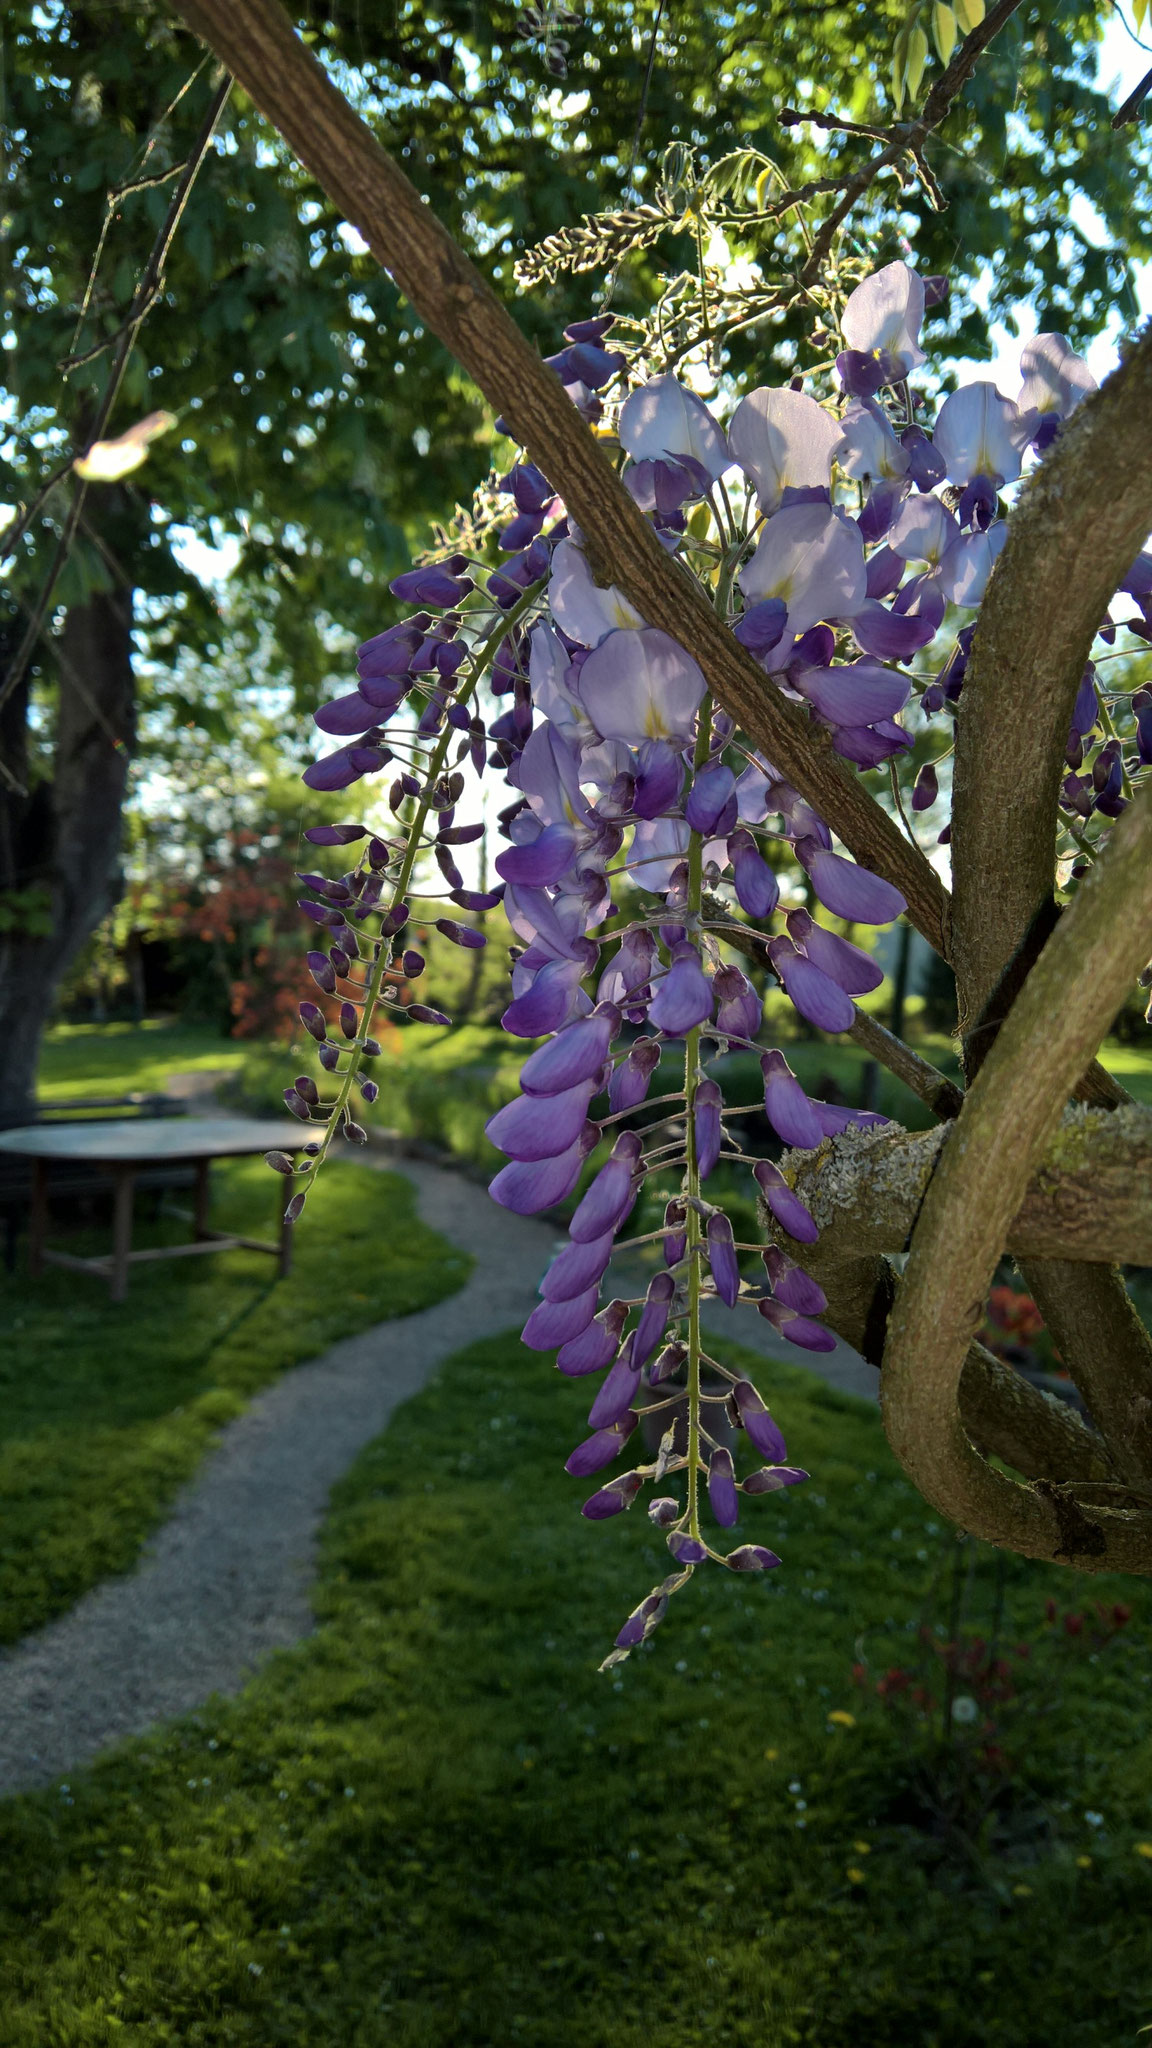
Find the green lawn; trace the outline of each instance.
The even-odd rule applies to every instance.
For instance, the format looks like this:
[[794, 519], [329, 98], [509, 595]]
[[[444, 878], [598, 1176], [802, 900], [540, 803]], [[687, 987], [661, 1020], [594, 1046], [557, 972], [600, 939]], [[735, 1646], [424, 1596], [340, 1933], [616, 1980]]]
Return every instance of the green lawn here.
[[[40, 1625], [109, 1573], [125, 1570], [220, 1426], [239, 1413], [252, 1393], [290, 1366], [315, 1356], [342, 1335], [427, 1305], [463, 1284], [470, 1262], [415, 1217], [410, 1182], [360, 1165], [339, 1163], [326, 1168], [297, 1231], [294, 1272], [282, 1282], [266, 1255], [242, 1251], [136, 1267], [125, 1304], [111, 1305], [105, 1284], [50, 1268], [40, 1281], [30, 1282], [23, 1264], [0, 1281], [0, 1643]], [[270, 1236], [283, 1184], [258, 1160], [231, 1163], [215, 1171], [213, 1221]], [[186, 1221], [139, 1216], [136, 1244], [186, 1239]], [[107, 1250], [108, 1222], [66, 1239], [73, 1250]]]
[[[744, 1533], [774, 1542], [785, 1563], [766, 1583], [715, 1574], [681, 1592], [652, 1644], [607, 1678], [594, 1669], [626, 1612], [664, 1570], [662, 1548], [641, 1513], [593, 1527], [578, 1517], [582, 1489], [560, 1470], [588, 1399], [506, 1339], [461, 1354], [398, 1417], [340, 1487], [325, 1538], [318, 1635], [282, 1656], [235, 1702], [216, 1702], [51, 1792], [11, 1802], [0, 1817], [0, 2007], [5, 2048], [104, 2048], [104, 2044], [278, 2048], [694, 2048], [707, 2041], [759, 2048], [1119, 2048], [1152, 2018], [1152, 1777], [1146, 1590], [1008, 1561], [1001, 1583], [986, 1552], [961, 1562], [966, 1617], [998, 1637], [1020, 1693], [996, 1714], [1005, 1763], [986, 1826], [954, 1837], [930, 1822], [931, 1740], [889, 1717], [872, 1690], [876, 1675], [915, 1656], [917, 1618], [946, 1616], [954, 1545], [892, 1466], [875, 1411], [826, 1392], [795, 1370], [754, 1365], [812, 1485], [746, 1507]], [[1137, 1614], [1110, 1648], [1093, 1642], [1093, 1602], [1125, 1597]], [[1044, 1620], [1048, 1595], [1089, 1615], [1080, 1634]], [[869, 1691], [852, 1682], [863, 1656]]]
[[[251, 1055], [251, 1045], [222, 1037], [208, 1026], [187, 1025], [173, 1018], [155, 1018], [142, 1024], [56, 1025], [45, 1035], [36, 1092], [42, 1099], [59, 1101], [76, 1096], [162, 1091], [173, 1072], [235, 1073]], [[280, 1059], [286, 1063], [290, 1056], [282, 1051]]]

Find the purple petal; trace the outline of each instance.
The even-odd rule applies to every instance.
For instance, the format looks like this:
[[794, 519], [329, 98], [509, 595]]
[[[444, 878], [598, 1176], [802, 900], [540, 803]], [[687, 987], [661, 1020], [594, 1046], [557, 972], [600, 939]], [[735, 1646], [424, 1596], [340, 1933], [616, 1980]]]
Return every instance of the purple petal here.
[[668, 1604], [667, 1596], [657, 1591], [651, 1594], [631, 1613], [615, 1639], [617, 1648], [633, 1648], [644, 1642], [664, 1618]]
[[728, 854], [733, 866], [734, 884], [738, 901], [749, 916], [759, 919], [767, 918], [775, 908], [779, 897], [779, 886], [773, 870], [762, 858], [750, 833], [742, 830], [732, 834], [728, 841]]
[[619, 1421], [630, 1408], [640, 1386], [640, 1367], [632, 1365], [627, 1348], [616, 1360], [597, 1393], [588, 1416], [589, 1426], [595, 1430], [608, 1427]]
[[684, 1532], [672, 1532], [666, 1540], [669, 1550], [678, 1563], [688, 1565], [703, 1563], [708, 1555], [706, 1548], [702, 1542]]
[[781, 1053], [774, 1049], [762, 1056], [761, 1066], [765, 1084], [765, 1112], [774, 1130], [785, 1144], [803, 1149], [813, 1149], [821, 1143], [823, 1133], [807, 1096]]
[[897, 615], [882, 604], [869, 599], [851, 621], [852, 633], [863, 653], [883, 661], [904, 661], [933, 640], [935, 630], [930, 619], [916, 615]]
[[618, 1227], [634, 1201], [633, 1177], [640, 1158], [640, 1141], [634, 1133], [625, 1132], [617, 1140], [612, 1154], [591, 1183], [576, 1210], [570, 1226], [570, 1236], [574, 1242], [584, 1243]]
[[811, 1213], [795, 1194], [777, 1167], [768, 1161], [763, 1160], [756, 1163], [754, 1174], [764, 1196], [765, 1202], [776, 1221], [798, 1243], [813, 1243], [818, 1240], [819, 1232]]
[[889, 882], [851, 861], [833, 853], [809, 837], [796, 841], [796, 853], [809, 875], [817, 897], [826, 908], [849, 921], [880, 925], [891, 922], [906, 909], [906, 900]]
[[760, 1571], [775, 1568], [781, 1561], [777, 1554], [764, 1546], [752, 1545], [745, 1545], [739, 1547], [728, 1555], [725, 1562], [729, 1569], [740, 1571]]
[[342, 748], [311, 764], [304, 772], [301, 779], [309, 788], [325, 791], [333, 791], [346, 788], [376, 767], [384, 765], [384, 754], [380, 748]]
[[501, 1025], [511, 1035], [526, 1038], [536, 1038], [559, 1029], [571, 1018], [579, 993], [581, 964], [562, 960], [552, 960], [541, 967], [529, 988], [515, 998], [502, 1015]]
[[694, 1114], [694, 1132], [698, 1171], [701, 1179], [707, 1179], [718, 1161], [722, 1140], [722, 1128], [721, 1115], [723, 1103], [720, 1088], [716, 1082], [706, 1079], [699, 1084], [696, 1091]]
[[544, 888], [558, 882], [572, 867], [578, 845], [577, 836], [568, 826], [557, 823], [546, 826], [535, 839], [509, 848], [499, 854], [494, 863], [497, 872], [505, 882], [528, 888]]
[[599, 1282], [612, 1254], [613, 1234], [607, 1231], [601, 1237], [579, 1244], [570, 1244], [558, 1254], [546, 1271], [538, 1290], [544, 1299], [550, 1301], [564, 1301], [582, 1293], [590, 1286]]
[[601, 1370], [611, 1362], [618, 1348], [620, 1335], [627, 1319], [627, 1308], [622, 1301], [614, 1300], [598, 1314], [581, 1334], [567, 1342], [559, 1351], [556, 1362], [558, 1370], [567, 1376], [577, 1377]]
[[485, 1133], [492, 1144], [515, 1160], [532, 1161], [551, 1159], [567, 1151], [583, 1128], [593, 1083], [584, 1082], [555, 1096], [521, 1096], [497, 1112], [485, 1125]]
[[654, 1276], [648, 1286], [645, 1302], [631, 1341], [630, 1359], [638, 1370], [646, 1363], [662, 1337], [667, 1324], [675, 1288], [672, 1276], [664, 1271]]
[[549, 1043], [530, 1055], [521, 1072], [521, 1087], [528, 1095], [553, 1097], [580, 1083], [594, 1081], [600, 1074], [618, 1021], [618, 1014], [605, 1009], [592, 1016], [569, 1024]]
[[520, 1215], [532, 1215], [552, 1207], [567, 1197], [576, 1185], [587, 1154], [586, 1146], [579, 1140], [558, 1157], [532, 1163], [514, 1162], [501, 1169], [490, 1185], [489, 1194], [496, 1203]]
[[[831, 1352], [837, 1347], [834, 1334], [818, 1323], [796, 1314], [772, 1300], [761, 1300], [758, 1304], [759, 1313], [775, 1327], [786, 1340], [803, 1349], [819, 1352]], [[765, 1456], [783, 1458], [784, 1451], [774, 1452], [765, 1444], [761, 1444], [749, 1425], [749, 1435]]]
[[786, 923], [790, 937], [824, 973], [849, 995], [865, 993], [880, 985], [883, 979], [883, 970], [871, 955], [814, 921], [806, 910], [788, 912]]
[[824, 1312], [827, 1302], [824, 1292], [805, 1270], [777, 1247], [768, 1245], [762, 1255], [775, 1298], [800, 1315], [818, 1316]]
[[731, 1454], [726, 1448], [718, 1447], [711, 1452], [707, 1482], [710, 1506], [715, 1520], [721, 1527], [730, 1528], [737, 1524], [739, 1517], [739, 1500]]
[[742, 1425], [754, 1446], [763, 1457], [775, 1463], [785, 1462], [787, 1455], [785, 1440], [771, 1417], [759, 1392], [750, 1381], [742, 1380], [733, 1388], [733, 1397]]
[[719, 1031], [726, 1031], [736, 1038], [754, 1039], [760, 1027], [762, 1016], [762, 1002], [754, 988], [739, 969], [729, 966], [718, 969], [713, 982], [714, 994], [717, 1000], [716, 1024]]
[[313, 715], [314, 723], [325, 733], [341, 737], [361, 734], [377, 723], [377, 708], [357, 691], [321, 706]]
[[532, 1311], [521, 1334], [521, 1342], [531, 1349], [545, 1351], [563, 1346], [584, 1332], [593, 1319], [599, 1296], [598, 1281], [580, 1295], [561, 1301], [543, 1301]]
[[813, 960], [798, 952], [790, 940], [782, 937], [769, 941], [768, 954], [788, 996], [801, 1016], [821, 1030], [832, 1033], [848, 1031], [855, 1021], [855, 1010], [850, 998]]
[[806, 1481], [810, 1475], [801, 1468], [786, 1466], [769, 1466], [761, 1468], [747, 1477], [741, 1484], [741, 1490], [748, 1495], [758, 1495], [771, 1492]]
[[613, 1114], [638, 1106], [646, 1097], [653, 1073], [659, 1062], [660, 1054], [659, 1044], [652, 1038], [642, 1037], [635, 1042], [626, 1058], [614, 1070], [609, 1087], [609, 1107]]
[[652, 820], [670, 811], [677, 804], [684, 778], [684, 766], [682, 754], [665, 740], [648, 740], [638, 749], [632, 806], [632, 810], [637, 817]]
[[606, 1519], [630, 1508], [643, 1484], [641, 1476], [635, 1472], [624, 1475], [596, 1493], [583, 1505], [581, 1512], [584, 1517], [591, 1520]]
[[612, 1427], [599, 1431], [576, 1448], [566, 1462], [564, 1469], [573, 1476], [586, 1477], [599, 1470], [618, 1456], [636, 1426], [637, 1417], [630, 1412]]
[[670, 1037], [682, 1037], [691, 1029], [711, 1017], [713, 1005], [712, 989], [703, 971], [699, 955], [690, 941], [674, 947], [672, 963], [659, 985], [649, 1008], [650, 1022]]
[[878, 719], [890, 717], [906, 703], [910, 692], [910, 679], [872, 661], [863, 660], [830, 668], [810, 669], [794, 673], [795, 685], [813, 704], [822, 717], [837, 726], [868, 725]]
[[707, 1229], [707, 1248], [710, 1266], [718, 1296], [730, 1308], [735, 1306], [739, 1294], [740, 1280], [737, 1256], [734, 1247], [732, 1226], [726, 1214], [718, 1213], [709, 1218]]
[[769, 598], [749, 606], [733, 628], [735, 637], [757, 658], [774, 649], [782, 638], [787, 617], [787, 605], [782, 598]]
[[726, 812], [732, 812], [731, 822], [735, 823], [735, 777], [731, 769], [721, 762], [715, 761], [702, 766], [695, 774], [685, 806], [685, 817], [692, 830], [708, 838], [726, 829], [724, 822]]

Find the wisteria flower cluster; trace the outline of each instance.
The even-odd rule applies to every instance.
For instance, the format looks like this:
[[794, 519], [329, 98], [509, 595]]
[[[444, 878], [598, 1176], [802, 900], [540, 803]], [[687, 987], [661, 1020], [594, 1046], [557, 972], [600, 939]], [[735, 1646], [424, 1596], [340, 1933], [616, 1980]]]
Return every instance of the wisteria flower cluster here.
[[[729, 944], [752, 925], [765, 963], [802, 1019], [830, 1034], [852, 1028], [855, 998], [881, 981], [874, 957], [781, 896], [779, 871], [799, 864], [816, 904], [850, 925], [885, 926], [905, 908], [897, 889], [837, 850], [825, 822], [716, 707], [696, 661], [591, 573], [579, 532], [541, 471], [523, 458], [500, 481], [499, 555], [451, 552], [396, 579], [392, 592], [415, 610], [359, 649], [357, 688], [316, 713], [318, 727], [342, 743], [306, 770], [306, 784], [331, 792], [385, 771], [394, 827], [318, 826], [306, 835], [318, 845], [362, 847], [356, 867], [336, 880], [309, 873], [302, 905], [323, 943], [307, 959], [325, 1003], [301, 1006], [335, 1093], [300, 1075], [285, 1100], [316, 1132], [305, 1149], [313, 1171], [338, 1129], [361, 1140], [352, 1091], [371, 1102], [376, 1009], [447, 1025], [445, 1013], [412, 996], [425, 962], [406, 939], [420, 880], [434, 863], [439, 933], [460, 947], [485, 943], [467, 916], [502, 904], [514, 940], [505, 1031], [529, 1044], [518, 1097], [490, 1119], [487, 1136], [508, 1159], [491, 1184], [493, 1200], [521, 1216], [579, 1198], [522, 1340], [592, 1387], [586, 1435], [567, 1460], [568, 1473], [595, 1482], [582, 1513], [595, 1521], [629, 1510], [645, 1488], [674, 1568], [623, 1623], [609, 1664], [646, 1639], [698, 1565], [766, 1572], [780, 1559], [756, 1540], [723, 1547], [746, 1498], [804, 1481], [759, 1390], [705, 1352], [701, 1313], [709, 1300], [746, 1305], [798, 1348], [832, 1349], [823, 1294], [800, 1260], [817, 1229], [777, 1163], [749, 1157], [732, 1133], [715, 1062], [733, 1048], [760, 1058], [765, 1116], [781, 1147], [811, 1148], [867, 1116], [811, 1099], [763, 1032], [763, 1001]], [[829, 730], [839, 755], [862, 771], [899, 760], [914, 744], [904, 715], [914, 692], [926, 716], [953, 709], [962, 689], [973, 619], [1006, 532], [1003, 493], [1044, 453], [1093, 380], [1059, 335], [1040, 335], [1026, 350], [1018, 403], [981, 382], [946, 397], [928, 431], [909, 382], [923, 363], [921, 320], [941, 285], [897, 261], [863, 281], [844, 306], [837, 389], [822, 402], [794, 384], [751, 391], [723, 426], [694, 390], [667, 374], [639, 382], [607, 315], [572, 326], [551, 365], [583, 415], [617, 438], [624, 485], [775, 688]], [[1127, 795], [1123, 745], [1103, 734], [1087, 780], [1080, 772], [1104, 702], [1090, 672], [1070, 733], [1067, 802], [1111, 817]], [[456, 820], [468, 770], [502, 775], [510, 790], [494, 889], [468, 888], [456, 852], [483, 828]], [[798, 1253], [738, 1244], [713, 1179], [722, 1163], [743, 1173]], [[640, 1299], [604, 1293], [618, 1251], [655, 1243], [661, 1261]], [[656, 1231], [621, 1236], [650, 1175], [679, 1180]], [[642, 1414], [667, 1419], [655, 1457], [605, 1477], [627, 1453]], [[1126, 585], [1152, 638], [1152, 561], [1141, 556]], [[938, 672], [911, 670], [948, 619], [956, 635]], [[1139, 760], [1152, 755], [1152, 700], [1136, 707]], [[917, 779], [913, 809], [928, 809], [938, 790], [935, 767]], [[764, 1277], [749, 1282], [739, 1259], [760, 1251]]]

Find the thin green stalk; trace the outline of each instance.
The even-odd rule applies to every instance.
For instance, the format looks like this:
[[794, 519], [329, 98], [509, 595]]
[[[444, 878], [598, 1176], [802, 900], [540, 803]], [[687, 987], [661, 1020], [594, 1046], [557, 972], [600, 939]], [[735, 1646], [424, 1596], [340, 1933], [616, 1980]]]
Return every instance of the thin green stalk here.
[[[313, 1175], [322, 1164], [345, 1110], [355, 1081], [363, 1065], [364, 1047], [393, 955], [393, 941], [376, 940], [375, 957], [365, 993], [360, 1032], [349, 1049], [351, 1059], [329, 1112], [320, 1146], [312, 1168]], [[402, 864], [385, 917], [405, 900], [431, 805], [431, 796], [446, 763], [451, 742], [459, 736], [457, 729], [447, 723], [431, 755], [424, 790], [414, 815]], [[529, 588], [510, 611], [502, 615], [473, 658], [467, 680], [457, 693], [455, 701], [467, 704], [503, 640], [535, 603], [547, 580], [541, 579]]]
[[[701, 1341], [700, 1324], [701, 1266], [699, 1250], [702, 1240], [699, 1209], [700, 1180], [695, 1128], [695, 1098], [700, 1079], [700, 1030], [697, 1025], [686, 1035], [684, 1079], [687, 1154], [683, 1188], [687, 1200], [688, 1316], [688, 1435], [687, 1454], [689, 1535], [700, 1541], [698, 1486], [701, 1428]], [[692, 931], [698, 926], [702, 901], [703, 838], [693, 831], [689, 844], [687, 900], [687, 922]], [[701, 702], [693, 766], [698, 771], [708, 759], [712, 720], [712, 699], [707, 692]]]

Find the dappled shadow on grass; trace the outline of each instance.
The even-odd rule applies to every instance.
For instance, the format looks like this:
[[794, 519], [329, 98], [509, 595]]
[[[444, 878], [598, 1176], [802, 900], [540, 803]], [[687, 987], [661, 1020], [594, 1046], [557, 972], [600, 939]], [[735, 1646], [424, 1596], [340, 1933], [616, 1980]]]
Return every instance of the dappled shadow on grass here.
[[[297, 1231], [294, 1271], [281, 1282], [268, 1256], [244, 1251], [139, 1266], [132, 1273], [127, 1301], [112, 1305], [104, 1283], [51, 1269], [35, 1284], [21, 1271], [0, 1281], [0, 1324], [9, 1334], [0, 1361], [0, 1639], [11, 1641], [58, 1613], [103, 1576], [128, 1568], [178, 1486], [191, 1473], [217, 1429], [240, 1412], [250, 1395], [288, 1367], [318, 1355], [340, 1337], [429, 1305], [463, 1283], [471, 1262], [415, 1217], [412, 1185], [402, 1178], [343, 1163], [328, 1168]], [[239, 1161], [214, 1174], [213, 1224], [270, 1232], [279, 1186], [261, 1161]], [[137, 1244], [180, 1242], [189, 1227], [177, 1217], [143, 1218], [136, 1232]], [[96, 1229], [69, 1242], [97, 1251], [108, 1244]]]
[[[61, 1791], [12, 1803], [0, 1826], [8, 1876], [0, 1891], [0, 1987], [12, 2048], [118, 2038], [284, 2048], [578, 2048], [697, 2048], [700, 2041], [833, 2048], [1113, 2047], [1147, 2017], [1150, 1864], [1133, 1852], [1148, 1821], [1146, 1657], [1074, 1673], [1059, 1713], [1040, 1722], [1025, 1781], [1054, 1824], [1026, 1871], [1009, 1857], [976, 1869], [916, 1846], [926, 1835], [895, 1810], [908, 1759], [859, 1709], [851, 1678], [862, 1629], [910, 1637], [947, 1536], [890, 1462], [875, 1412], [785, 1369], [750, 1360], [812, 1484], [745, 1506], [743, 1535], [772, 1542], [785, 1564], [768, 1582], [712, 1574], [680, 1594], [650, 1647], [605, 1679], [595, 1669], [623, 1616], [665, 1568], [663, 1547], [639, 1512], [605, 1525], [580, 1522], [581, 1488], [560, 1471], [589, 1399], [507, 1338], [474, 1346], [403, 1410], [337, 1490], [324, 1544], [319, 1634], [272, 1664], [237, 1702], [217, 1702]], [[1030, 1630], [1052, 1586], [1067, 1601], [1084, 1582], [1014, 1561], [1004, 1577], [1005, 1627]], [[1123, 1586], [1145, 1624], [1145, 1589]]]

